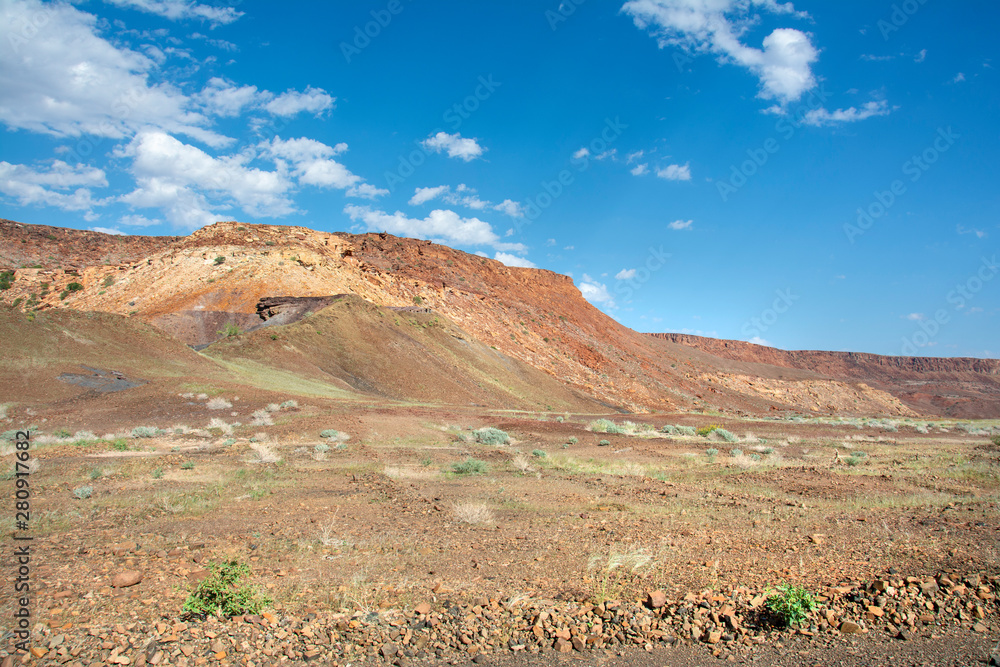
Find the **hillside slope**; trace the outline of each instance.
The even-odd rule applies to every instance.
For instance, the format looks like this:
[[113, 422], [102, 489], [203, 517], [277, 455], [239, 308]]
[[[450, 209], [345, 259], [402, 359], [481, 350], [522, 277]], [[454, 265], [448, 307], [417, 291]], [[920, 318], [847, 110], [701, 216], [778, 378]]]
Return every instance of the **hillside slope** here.
[[[192, 346], [205, 346], [218, 340], [227, 324], [246, 330], [261, 325], [260, 300], [278, 297], [324, 297], [349, 293], [380, 307], [426, 307], [466, 333], [470, 339], [533, 367], [573, 392], [628, 411], [708, 409], [757, 414], [779, 411], [910, 416], [914, 411], [894, 395], [851, 377], [765, 363], [743, 363], [686, 345], [641, 334], [618, 323], [587, 302], [569, 277], [544, 270], [508, 267], [499, 262], [425, 241], [378, 234], [329, 233], [294, 227], [220, 222], [186, 236], [157, 239], [87, 236], [79, 257], [71, 257], [73, 231], [40, 234], [29, 225], [12, 224], [0, 228], [19, 249], [14, 281], [0, 299], [34, 311], [58, 308], [101, 311], [140, 318]], [[66, 264], [58, 265], [48, 257], [63, 257]], [[886, 385], [894, 393], [901, 387]]]

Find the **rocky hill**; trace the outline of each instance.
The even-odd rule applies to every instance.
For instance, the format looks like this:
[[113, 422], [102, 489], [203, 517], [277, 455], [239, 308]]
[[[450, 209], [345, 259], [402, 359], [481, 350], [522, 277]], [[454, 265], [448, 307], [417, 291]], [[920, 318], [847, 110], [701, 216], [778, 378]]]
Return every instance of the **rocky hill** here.
[[[570, 278], [546, 270], [508, 267], [502, 263], [425, 241], [378, 234], [330, 233], [295, 227], [220, 222], [183, 237], [123, 237], [38, 227], [5, 221], [0, 228], [7, 249], [0, 259], [15, 275], [0, 299], [23, 310], [70, 309], [105, 312], [142, 319], [188, 345], [201, 348], [221, 339], [224, 331], [257, 329], [283, 299], [351, 295], [380, 308], [424, 308], [446, 319], [479, 345], [538, 370], [578, 396], [591, 397], [606, 407], [626, 411], [713, 409], [734, 413], [760, 414], [786, 411], [901, 416], [924, 412], [967, 416], [994, 411], [995, 376], [971, 372], [962, 377], [975, 388], [957, 403], [948, 398], [956, 390], [939, 385], [927, 401], [907, 383], [917, 377], [870, 382], [856, 374], [758, 357], [738, 358], [704, 347], [638, 333], [612, 320], [585, 300]], [[276, 321], [289, 326], [309, 310], [292, 307]]]

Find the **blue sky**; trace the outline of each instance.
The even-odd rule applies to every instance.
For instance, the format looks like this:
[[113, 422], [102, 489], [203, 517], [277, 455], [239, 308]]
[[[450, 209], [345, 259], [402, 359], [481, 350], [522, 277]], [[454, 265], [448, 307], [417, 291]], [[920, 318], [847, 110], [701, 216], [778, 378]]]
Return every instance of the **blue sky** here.
[[328, 231], [381, 231], [433, 240], [515, 264], [570, 274], [588, 299], [617, 320], [640, 331], [678, 331], [761, 342], [789, 349], [825, 349], [928, 356], [1000, 356], [999, 188], [1000, 108], [995, 34], [1000, 8], [993, 2], [780, 2], [776, 0], [684, 0], [475, 2], [205, 3], [192, 0], [110, 0], [68, 3], [0, 0], [0, 215], [25, 222], [133, 234], [183, 234], [216, 220], [302, 225]]

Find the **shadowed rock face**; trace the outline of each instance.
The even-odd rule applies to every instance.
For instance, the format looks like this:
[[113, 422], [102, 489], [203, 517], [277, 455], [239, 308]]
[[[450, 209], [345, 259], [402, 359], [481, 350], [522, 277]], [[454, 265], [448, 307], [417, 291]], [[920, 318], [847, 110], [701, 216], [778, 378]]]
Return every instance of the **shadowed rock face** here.
[[299, 320], [308, 312], [316, 312], [347, 295], [342, 294], [333, 296], [315, 297], [304, 297], [284, 296], [264, 297], [257, 302], [257, 313], [261, 320], [265, 322], [270, 326], [288, 324]]

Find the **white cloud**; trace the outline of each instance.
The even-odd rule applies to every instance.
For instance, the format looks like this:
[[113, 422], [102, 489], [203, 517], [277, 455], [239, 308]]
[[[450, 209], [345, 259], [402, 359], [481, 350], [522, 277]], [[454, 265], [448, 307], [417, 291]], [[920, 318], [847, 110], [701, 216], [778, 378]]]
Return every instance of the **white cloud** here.
[[640, 176], [647, 174], [649, 172], [648, 163], [642, 163], [630, 170], [631, 175]]
[[361, 177], [354, 174], [345, 166], [332, 158], [347, 151], [349, 147], [344, 143], [339, 143], [332, 147], [319, 141], [303, 137], [295, 139], [283, 140], [276, 136], [271, 142], [263, 142], [260, 146], [265, 153], [274, 158], [280, 169], [290, 167], [290, 173], [296, 177], [300, 185], [310, 185], [323, 188], [345, 189], [348, 196], [371, 199], [389, 192], [365, 183]]
[[606, 159], [610, 159], [615, 160], [617, 153], [617, 149], [613, 148], [603, 152], [593, 157], [598, 161], [602, 161]]
[[110, 235], [127, 236], [128, 234], [116, 228], [96, 227], [89, 227], [88, 230], [91, 231], [105, 234]]
[[462, 159], [467, 162], [479, 157], [487, 150], [479, 145], [475, 138], [462, 138], [460, 133], [450, 134], [441, 131], [421, 143], [429, 151], [437, 153], [446, 152], [449, 157]]
[[[364, 206], [349, 205], [343, 210], [353, 222], [363, 222], [369, 231], [385, 231], [397, 235], [467, 245], [493, 245], [500, 248], [499, 238], [488, 223], [476, 218], [464, 218], [450, 210], [434, 210], [426, 217], [422, 219], [409, 218], [400, 211], [390, 214]], [[502, 249], [523, 248], [520, 244], [509, 244]]]
[[615, 280], [629, 280], [635, 277], [637, 270], [635, 269], [623, 269], [615, 275]]
[[615, 308], [616, 306], [613, 298], [609, 292], [606, 285], [598, 282], [585, 273], [578, 286], [584, 298], [593, 304], [598, 305], [603, 305], [609, 308]]
[[552, 247], [556, 245], [556, 241], [554, 238], [550, 238], [546, 240], [545, 245], [547, 247]]
[[506, 199], [502, 202], [494, 206], [493, 209], [499, 211], [512, 218], [520, 218], [525, 216], [523, 205], [510, 199]]
[[[118, 157], [133, 158], [131, 170], [137, 181], [136, 189], [120, 199], [136, 208], [161, 208], [170, 222], [181, 227], [195, 228], [217, 221], [211, 210], [226, 210], [235, 205], [254, 217], [280, 217], [296, 211], [288, 196], [292, 183], [282, 169], [271, 173], [244, 165], [253, 156], [245, 154], [215, 158], [196, 147], [185, 144], [160, 131], [140, 132], [130, 144], [116, 153]], [[212, 205], [205, 194], [210, 192], [218, 201]]]
[[693, 220], [677, 220], [668, 224], [668, 228], [672, 230], [679, 231], [692, 230]]
[[161, 224], [163, 220], [157, 219], [151, 219], [144, 217], [146, 216], [132, 214], [123, 216], [120, 220], [120, 224], [128, 226], [145, 227]]
[[911, 313], [907, 315], [906, 314], [905, 319], [912, 321], [922, 321], [926, 319], [925, 315], [921, 313]]
[[108, 183], [103, 170], [83, 165], [71, 165], [59, 160], [54, 160], [46, 171], [19, 164], [13, 164], [0, 160], [0, 193], [15, 199], [20, 206], [37, 205], [52, 206], [69, 211], [88, 211], [104, 202], [93, 200], [90, 187], [107, 187]]
[[305, 92], [289, 90], [279, 95], [265, 104], [264, 108], [273, 115], [284, 117], [290, 117], [302, 112], [309, 112], [318, 116], [334, 107], [335, 98], [328, 94], [325, 90], [311, 87], [307, 87]]
[[450, 186], [445, 185], [434, 187], [416, 188], [413, 197], [407, 202], [411, 205], [416, 206], [438, 198], [450, 190]]
[[966, 79], [965, 74], [960, 72], [954, 77], [953, 82], [953, 83], [957, 83], [964, 82]]
[[535, 264], [524, 258], [504, 252], [497, 252], [494, 258], [507, 266], [513, 267], [532, 268], [538, 268]]
[[758, 336], [754, 336], [748, 340], [749, 343], [762, 346], [773, 347], [770, 342]]
[[121, 7], [126, 7], [161, 16], [170, 20], [176, 20], [194, 19], [208, 21], [212, 27], [233, 23], [244, 15], [231, 7], [216, 7], [183, 0], [105, 0], [105, 2]]
[[685, 181], [691, 180], [691, 174], [690, 169], [689, 164], [682, 165], [672, 164], [663, 169], [658, 169], [656, 175], [660, 178], [668, 180]]
[[637, 161], [643, 157], [646, 151], [643, 150], [640, 150], [629, 153], [626, 158], [626, 164], [630, 164], [635, 161]]
[[256, 105], [263, 94], [254, 86], [238, 86], [224, 79], [216, 77], [211, 79], [203, 90], [192, 97], [202, 105], [206, 112], [214, 116], [227, 117], [239, 116], [245, 109]]
[[926, 59], [927, 53], [927, 49], [922, 49], [914, 59], [914, 63], [923, 63]]
[[817, 83], [810, 66], [818, 59], [818, 52], [805, 32], [788, 28], [777, 28], [764, 38], [761, 50], [743, 44], [740, 39], [759, 18], [758, 9], [777, 14], [794, 14], [802, 19], [807, 15], [795, 11], [792, 4], [768, 0], [631, 0], [623, 5], [622, 10], [633, 18], [635, 25], [641, 29], [647, 29], [657, 37], [660, 48], [671, 46], [683, 48], [689, 52], [706, 52], [718, 55], [720, 60], [738, 65], [751, 71], [760, 81], [759, 97], [778, 100], [783, 105], [797, 100]]
[[[0, 90], [4, 90], [0, 105], [0, 120], [10, 128], [60, 136], [90, 135], [118, 139], [129, 137], [140, 128], [151, 126], [186, 135], [214, 146], [224, 145], [229, 139], [207, 129], [208, 119], [193, 107], [192, 101], [169, 82], [152, 84], [148, 80], [157, 63], [149, 57], [125, 48], [117, 48], [96, 34], [97, 18], [65, 3], [42, 3], [37, 0], [4, 0], [0, 5]], [[46, 17], [46, 24], [29, 40], [22, 35], [22, 29], [40, 16]]]
[[974, 228], [965, 228], [963, 225], [959, 224], [956, 227], [956, 231], [959, 235], [972, 234], [981, 239], [986, 237], [989, 235], [986, 231]]
[[573, 159], [581, 159], [589, 156], [590, 152], [588, 148], [582, 147], [572, 154]]
[[802, 120], [804, 124], [820, 127], [843, 123], [855, 122], [874, 117], [889, 115], [892, 111], [885, 101], [870, 101], [859, 109], [852, 106], [846, 109], [838, 109], [832, 112], [822, 108], [812, 110], [806, 113]]

